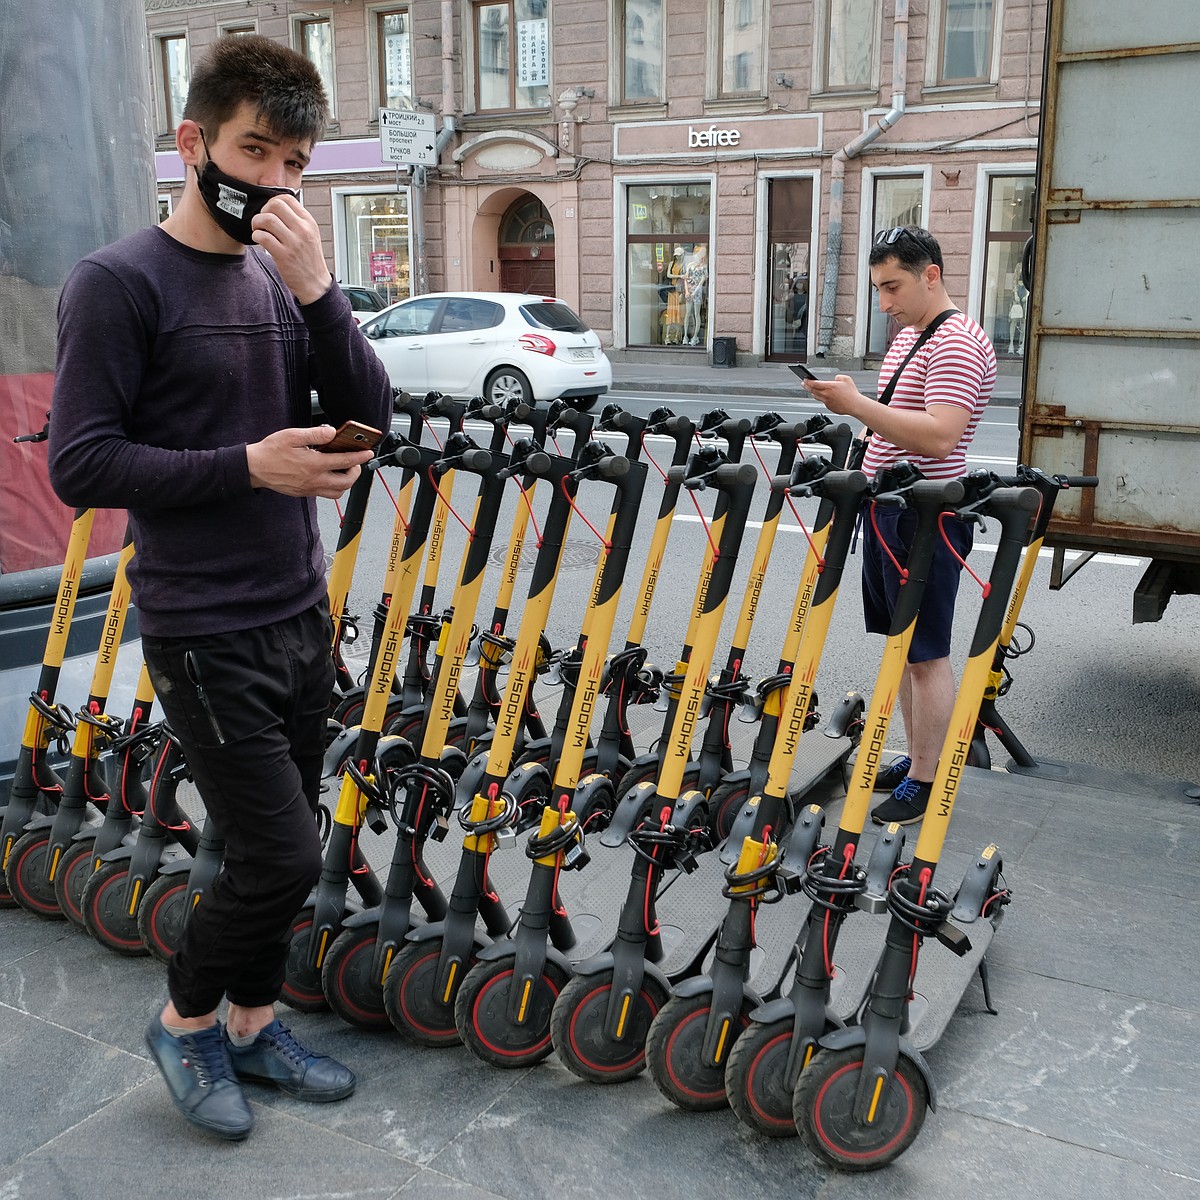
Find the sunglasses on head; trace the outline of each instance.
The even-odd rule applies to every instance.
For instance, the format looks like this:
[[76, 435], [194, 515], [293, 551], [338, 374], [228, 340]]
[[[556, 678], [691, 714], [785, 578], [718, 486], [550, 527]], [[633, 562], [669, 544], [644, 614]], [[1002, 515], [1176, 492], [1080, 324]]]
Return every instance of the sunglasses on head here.
[[879, 245], [893, 245], [897, 243], [902, 236], [913, 236], [909, 229], [903, 225], [886, 230], [882, 230], [874, 236], [874, 244]]

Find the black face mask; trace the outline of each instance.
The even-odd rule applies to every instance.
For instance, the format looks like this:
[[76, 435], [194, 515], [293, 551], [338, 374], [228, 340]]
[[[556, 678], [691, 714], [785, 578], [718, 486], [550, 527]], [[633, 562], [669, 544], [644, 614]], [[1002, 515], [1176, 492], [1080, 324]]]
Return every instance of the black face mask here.
[[289, 195], [298, 200], [299, 193], [288, 188], [257, 185], [239, 180], [220, 170], [212, 160], [202, 134], [207, 160], [203, 170], [195, 168], [201, 197], [219, 227], [232, 238], [245, 245], [253, 244], [251, 221], [272, 197], [279, 195]]

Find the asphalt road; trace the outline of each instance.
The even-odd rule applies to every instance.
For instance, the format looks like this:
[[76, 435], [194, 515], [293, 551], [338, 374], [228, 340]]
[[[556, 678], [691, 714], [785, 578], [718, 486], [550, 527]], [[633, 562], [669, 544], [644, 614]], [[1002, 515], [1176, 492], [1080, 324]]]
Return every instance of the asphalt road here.
[[[1049, 591], [1049, 552], [1043, 552], [1021, 616], [1037, 637], [1032, 650], [1012, 664], [1013, 688], [1001, 702], [1002, 713], [1033, 756], [1187, 779], [1200, 772], [1200, 657], [1180, 650], [1193, 644], [1193, 598], [1177, 597], [1157, 625], [1131, 625], [1132, 597], [1144, 564], [1129, 558], [1099, 555], [1060, 591]], [[645, 640], [654, 662], [671, 666], [682, 642], [682, 617], [694, 591], [705, 535], [700, 515], [686, 498], [677, 511]], [[834, 698], [853, 688], [871, 693], [883, 640], [863, 635], [857, 563], [850, 559], [817, 680], [818, 694]], [[784, 510], [745, 665], [752, 678], [773, 672], [807, 544], [797, 518]], [[547, 633], [555, 647], [575, 641], [598, 552], [596, 537], [578, 520], [572, 529]], [[360, 665], [367, 646], [371, 614], [381, 592], [384, 559], [394, 513], [387, 496], [378, 490], [372, 499], [351, 594], [350, 611], [361, 616], [364, 636], [350, 656]], [[719, 406], [735, 417], [777, 410], [790, 419], [818, 410], [816, 405], [741, 395], [668, 396], [623, 392], [617, 399], [628, 410], [642, 414], [665, 403], [678, 412], [697, 413]], [[1016, 409], [999, 407], [986, 414], [970, 456], [970, 466], [1010, 471], [1017, 459]], [[652, 467], [615, 634], [622, 641], [632, 607], [630, 599], [645, 560], [658, 494]], [[722, 663], [740, 604], [766, 490], [759, 486], [725, 618], [717, 661]], [[979, 603], [979, 587], [963, 577], [953, 654], [956, 664], [965, 661]], [[438, 605], [449, 604], [463, 546], [463, 529], [452, 521], [439, 582]], [[595, 525], [606, 515], [610, 495], [601, 487], [581, 493], [581, 509]], [[978, 533], [970, 564], [983, 576], [990, 569], [995, 530]], [[463, 520], [469, 520], [474, 489], [460, 477], [453, 500]], [[336, 546], [337, 510], [330, 504], [323, 506], [323, 536], [329, 553]], [[502, 554], [515, 501], [510, 496], [498, 522], [496, 559]], [[798, 517], [811, 522], [815, 501], [796, 502]], [[495, 579], [486, 581], [481, 612], [490, 613]], [[670, 446], [648, 439], [649, 453], [665, 459]], [[1008, 756], [993, 744], [994, 761], [1001, 765]], [[519, 605], [515, 603], [508, 629], [517, 628]], [[700, 497], [702, 512], [711, 512], [711, 497]], [[544, 496], [534, 505], [540, 521]]]

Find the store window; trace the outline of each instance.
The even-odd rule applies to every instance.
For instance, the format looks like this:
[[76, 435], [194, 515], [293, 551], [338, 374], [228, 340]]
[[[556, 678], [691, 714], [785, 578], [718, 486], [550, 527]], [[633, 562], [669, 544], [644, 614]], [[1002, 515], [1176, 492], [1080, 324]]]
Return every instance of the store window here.
[[409, 209], [407, 192], [388, 193], [348, 194], [341, 196], [344, 237], [343, 269], [341, 282], [351, 285], [373, 287], [390, 304], [412, 295]]
[[939, 84], [958, 84], [989, 81], [991, 74], [995, 10], [994, 0], [940, 0], [941, 30]]
[[876, 54], [878, 7], [876, 0], [821, 0], [821, 15], [824, 32], [823, 47], [823, 73], [816, 89], [821, 92], [869, 90], [877, 85]]
[[548, 108], [550, 103], [550, 61], [548, 0], [506, 0], [502, 3], [477, 3], [473, 5], [476, 72], [476, 106], [478, 111]]
[[167, 133], [173, 132], [181, 122], [188, 91], [190, 75], [186, 34], [171, 34], [157, 38], [158, 53], [156, 66], [159, 88], [159, 107], [162, 120], [161, 129]]
[[[903, 225], [924, 226], [923, 211], [924, 179], [923, 175], [875, 177], [874, 182], [871, 233]], [[880, 312], [877, 291], [872, 286], [869, 291], [867, 354], [883, 356], [900, 328], [895, 319]], [[864, 258], [869, 252], [869, 244], [864, 250]]]
[[664, 61], [665, 49], [664, 0], [618, 0], [616, 8], [617, 34], [620, 40], [617, 57], [621, 65], [620, 98], [622, 104], [659, 103], [664, 100]]
[[775, 179], [768, 182], [767, 209], [769, 260], [771, 264], [766, 320], [766, 358], [776, 361], [806, 361], [809, 333], [814, 324], [809, 320], [811, 292], [810, 253], [813, 195], [813, 182], [811, 178], [797, 179]]
[[707, 183], [676, 184], [662, 183], [627, 187], [626, 222], [627, 262], [627, 344], [631, 346], [706, 346], [708, 341], [710, 260], [709, 251], [711, 188]]
[[378, 85], [379, 108], [401, 108], [413, 98], [412, 79], [412, 58], [410, 16], [408, 8], [375, 12], [375, 30], [377, 50], [376, 66]]
[[334, 44], [331, 18], [327, 16], [313, 16], [296, 19], [296, 47], [317, 68], [330, 103], [331, 116], [336, 110], [336, 97], [334, 63]]
[[742, 95], [762, 95], [764, 91], [763, 61], [764, 0], [718, 0], [720, 8], [720, 94], [725, 97], [734, 97]]
[[995, 176], [989, 178], [988, 215], [984, 253], [983, 290], [980, 307], [981, 323], [991, 338], [998, 356], [1020, 358], [1025, 350], [1028, 292], [1020, 277], [1021, 260], [1025, 244], [1032, 231], [1034, 192], [1034, 176]]

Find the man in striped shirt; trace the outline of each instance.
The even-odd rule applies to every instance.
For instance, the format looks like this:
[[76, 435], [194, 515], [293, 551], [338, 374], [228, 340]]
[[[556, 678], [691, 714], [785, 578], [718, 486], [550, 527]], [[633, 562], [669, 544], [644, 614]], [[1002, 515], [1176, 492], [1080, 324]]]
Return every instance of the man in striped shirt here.
[[[807, 389], [833, 413], [854, 417], [872, 430], [862, 470], [870, 475], [903, 459], [915, 464], [928, 479], [957, 478], [966, 472], [965, 457], [997, 377], [995, 351], [982, 327], [954, 307], [944, 286], [942, 253], [936, 239], [925, 229], [905, 225], [879, 234], [869, 255], [870, 272], [882, 313], [892, 316], [902, 327], [886, 354], [879, 378], [884, 391], [895, 378], [890, 404], [860, 394], [850, 376], [806, 383]], [[954, 702], [955, 680], [949, 657], [952, 622], [961, 566], [944, 541], [938, 540], [899, 695], [909, 752], [879, 772], [875, 788], [892, 793], [871, 812], [875, 824], [919, 822], [923, 817]], [[899, 587], [899, 568], [905, 565], [916, 519], [912, 511], [881, 507], [864, 526], [863, 595], [867, 632], [888, 633]], [[950, 520], [943, 526], [958, 555], [965, 558], [974, 540], [971, 526]]]

